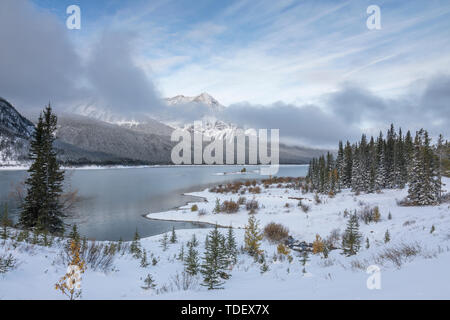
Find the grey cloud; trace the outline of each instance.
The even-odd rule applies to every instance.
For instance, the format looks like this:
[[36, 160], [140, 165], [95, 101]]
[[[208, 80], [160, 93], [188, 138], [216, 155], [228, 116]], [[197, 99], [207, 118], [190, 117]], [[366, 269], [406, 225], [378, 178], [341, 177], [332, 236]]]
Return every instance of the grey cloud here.
[[132, 55], [133, 42], [135, 35], [131, 33], [119, 32], [111, 32], [105, 31], [98, 42], [94, 46], [86, 67], [86, 74], [93, 90], [93, 96], [100, 96], [100, 104], [115, 112], [124, 114], [146, 112], [154, 112], [161, 109], [162, 102], [153, 83], [149, 79], [143, 70], [135, 65]]
[[50, 100], [59, 102], [71, 98], [75, 93], [75, 85], [80, 68], [80, 59], [75, 53], [66, 33], [65, 28], [56, 18], [48, 14], [36, 11], [27, 1], [19, 0], [1, 0], [0, 5], [0, 41], [1, 45], [0, 54], [0, 95], [7, 99], [11, 99], [15, 104], [30, 107], [41, 107]]
[[328, 114], [318, 107], [313, 105], [307, 105], [299, 107], [282, 103], [277, 103], [270, 106], [255, 106], [248, 104], [234, 104], [227, 108], [223, 113], [223, 118], [229, 121], [245, 126], [255, 128], [280, 129], [280, 140], [296, 141], [302, 143], [310, 145], [325, 145], [329, 146], [335, 143], [339, 139], [344, 139], [355, 136], [359, 133], [358, 129], [333, 116], [332, 114]]
[[0, 51], [0, 95], [14, 104], [26, 114], [34, 114], [29, 110], [40, 110], [49, 100], [58, 109], [70, 108], [85, 103], [94, 103], [99, 107], [124, 114], [156, 111], [161, 109], [163, 104], [155, 87], [144, 71], [134, 64], [132, 53], [134, 34], [107, 30], [102, 35], [97, 41], [93, 42], [86, 62], [82, 60], [71, 41], [69, 32], [78, 32], [67, 30], [64, 23], [51, 14], [36, 10], [28, 0], [0, 0], [0, 41], [2, 45]]

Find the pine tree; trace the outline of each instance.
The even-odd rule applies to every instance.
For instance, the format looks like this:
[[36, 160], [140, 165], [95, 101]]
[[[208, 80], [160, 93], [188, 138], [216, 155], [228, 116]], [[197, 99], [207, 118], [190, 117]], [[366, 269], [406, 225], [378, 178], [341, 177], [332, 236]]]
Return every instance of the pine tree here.
[[[81, 241], [81, 237], [78, 231], [77, 225], [75, 223], [72, 227], [72, 229], [68, 236], [69, 236], [69, 239], [73, 241], [77, 244], [80, 244]], [[70, 240], [69, 243], [68, 245], [70, 245]]]
[[380, 135], [377, 141], [376, 154], [376, 161], [377, 167], [375, 181], [375, 191], [380, 191], [385, 187], [386, 183], [385, 157], [384, 155], [385, 151], [385, 146], [382, 133], [380, 131]]
[[390, 234], [388, 230], [386, 230], [384, 238], [384, 242], [386, 243], [390, 241]]
[[164, 233], [160, 241], [162, 249], [164, 250], [162, 251], [166, 251], [168, 247], [168, 244], [169, 238], [167, 233]]
[[340, 189], [346, 186], [345, 185], [343, 179], [345, 172], [345, 162], [344, 153], [343, 142], [339, 140], [338, 154], [336, 159], [336, 163], [337, 177], [338, 177], [337, 182], [337, 186], [338, 190], [342, 190]]
[[430, 145], [430, 140], [426, 131], [422, 129], [417, 132], [414, 142], [414, 153], [412, 163], [408, 193], [408, 200], [414, 205], [431, 205], [437, 203], [439, 196], [440, 187], [438, 177], [438, 160]]
[[53, 146], [55, 138], [55, 132], [57, 128], [57, 117], [53, 114], [50, 104], [39, 117], [30, 145], [30, 157], [32, 163], [28, 171], [29, 175], [25, 183], [27, 187], [27, 193], [23, 204], [19, 222], [25, 228], [38, 228], [42, 231], [46, 230], [51, 233], [63, 234], [64, 230], [63, 218], [65, 217], [60, 200], [62, 192], [62, 186], [64, 178], [64, 171], [60, 169]]
[[140, 241], [140, 237], [137, 228], [136, 229], [133, 240], [130, 246], [130, 251], [134, 258], [138, 259], [140, 258], [142, 253]]
[[154, 289], [156, 288], [156, 284], [151, 274], [148, 274], [146, 278], [144, 280], [144, 286], [141, 287], [142, 289], [147, 290]]
[[223, 246], [223, 237], [219, 231], [217, 226], [211, 231], [207, 237], [207, 241], [205, 241], [205, 253], [203, 258], [203, 262], [201, 266], [201, 272], [203, 276], [203, 285], [209, 288], [209, 290], [216, 289], [221, 289], [224, 283], [221, 279], [228, 279], [229, 277], [226, 271], [227, 260], [226, 255], [225, 249]]
[[144, 248], [142, 251], [140, 265], [143, 268], [147, 268], [150, 264], [147, 259], [147, 252]]
[[185, 271], [189, 275], [193, 276], [198, 274], [200, 265], [199, 264], [198, 253], [194, 246], [192, 242], [188, 242], [188, 248], [187, 255], [184, 261]]
[[172, 227], [172, 231], [171, 235], [170, 242], [171, 243], [173, 244], [177, 242], [177, 238], [176, 234], [175, 229], [176, 228]]
[[301, 257], [301, 261], [300, 261], [303, 267], [302, 271], [305, 275], [306, 271], [306, 265], [309, 260], [308, 253], [305, 249], [302, 253]]
[[185, 256], [184, 243], [183, 243], [180, 248], [180, 251], [178, 255], [177, 259], [181, 261], [184, 261]]
[[197, 239], [195, 233], [194, 233], [190, 242], [190, 243], [193, 247], [197, 247], [199, 244]]
[[353, 158], [353, 150], [351, 146], [349, 141], [348, 140], [345, 148], [344, 151], [344, 175], [342, 179], [342, 183], [345, 187], [346, 188], [350, 188], [352, 184], [352, 178]]
[[226, 249], [227, 259], [229, 263], [230, 264], [234, 265], [237, 261], [237, 255], [238, 253], [236, 241], [234, 234], [233, 228], [230, 226], [228, 230], [226, 241]]
[[248, 220], [248, 223], [246, 227], [245, 235], [244, 240], [245, 244], [244, 249], [247, 253], [256, 258], [261, 252], [260, 247], [260, 243], [263, 238], [263, 234], [260, 232], [259, 228], [258, 223], [254, 215], [251, 215]]
[[438, 198], [441, 199], [442, 195], [442, 176], [444, 172], [443, 171], [443, 161], [445, 149], [444, 144], [444, 139], [442, 135], [443, 134], [440, 134], [438, 140], [436, 148], [436, 150], [438, 161], [437, 179], [438, 183]]
[[359, 226], [357, 214], [353, 214], [349, 219], [345, 232], [342, 237], [342, 245], [343, 253], [349, 256], [354, 255], [360, 250], [361, 235], [359, 232]]

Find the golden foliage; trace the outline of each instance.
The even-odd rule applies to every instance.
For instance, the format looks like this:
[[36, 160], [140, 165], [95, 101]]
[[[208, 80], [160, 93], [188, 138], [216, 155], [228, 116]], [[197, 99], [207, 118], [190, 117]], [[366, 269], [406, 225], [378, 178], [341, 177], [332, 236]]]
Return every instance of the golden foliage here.
[[316, 238], [314, 242], [313, 243], [313, 254], [323, 253], [325, 246], [324, 242], [320, 236], [321, 235], [316, 234]]
[[252, 256], [256, 256], [263, 252], [260, 249], [261, 241], [263, 238], [263, 234], [260, 232], [257, 220], [255, 218], [252, 214], [248, 220], [248, 225], [244, 228], [246, 228], [244, 241], [245, 243], [245, 250]]
[[86, 268], [86, 264], [84, 260], [80, 257], [80, 242], [72, 239], [70, 242], [70, 248], [69, 253], [71, 259], [68, 266], [67, 272], [55, 285], [55, 289], [60, 291], [72, 300], [73, 300], [81, 296], [81, 275], [85, 272]]
[[281, 243], [277, 246], [277, 253], [281, 255], [289, 255], [290, 253], [290, 249], [285, 245]]

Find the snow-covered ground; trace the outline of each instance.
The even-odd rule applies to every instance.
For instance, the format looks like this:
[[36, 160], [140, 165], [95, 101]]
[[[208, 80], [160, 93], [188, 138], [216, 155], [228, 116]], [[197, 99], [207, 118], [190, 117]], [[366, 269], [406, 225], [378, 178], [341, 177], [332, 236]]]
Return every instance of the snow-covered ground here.
[[[379, 206], [382, 221], [366, 225], [360, 221], [360, 231], [363, 235], [362, 248], [357, 255], [349, 257], [342, 255], [339, 249], [331, 251], [328, 258], [312, 254], [303, 274], [299, 256], [292, 250], [293, 262], [272, 259], [276, 252], [276, 244], [263, 240], [262, 247], [266, 253], [269, 270], [261, 274], [260, 264], [244, 253], [239, 254], [238, 262], [231, 272], [231, 278], [225, 282], [224, 289], [209, 291], [201, 285], [201, 275], [197, 278], [188, 290], [178, 289], [176, 277], [183, 272], [183, 263], [176, 258], [182, 246], [195, 234], [200, 242], [199, 250], [202, 257], [207, 229], [187, 230], [177, 230], [178, 242], [169, 246], [167, 251], [163, 251], [160, 244], [161, 234], [141, 240], [142, 247], [146, 249], [150, 261], [152, 255], [158, 260], [157, 264], [142, 268], [139, 261], [128, 255], [115, 255], [113, 271], [105, 272], [88, 269], [82, 278], [83, 299], [450, 299], [450, 203], [429, 207], [400, 207], [396, 201], [406, 197], [406, 190], [386, 190], [380, 194], [365, 194], [357, 196], [346, 190], [332, 198], [321, 196], [321, 204], [315, 204], [313, 193], [303, 194], [299, 191], [274, 184], [267, 188], [261, 187], [261, 193], [253, 195], [247, 192], [244, 197], [258, 201], [260, 206], [255, 215], [262, 229], [267, 223], [276, 222], [288, 227], [292, 236], [297, 239], [312, 242], [317, 234], [325, 239], [334, 228], [344, 232], [348, 219], [343, 213], [370, 207]], [[60, 246], [55, 245], [50, 248], [23, 244], [13, 249], [10, 242], [0, 244], [0, 256], [7, 252], [13, 253], [19, 263], [16, 269], [0, 276], [0, 299], [62, 299], [66, 298], [54, 289], [54, 285], [67, 269], [59, 260]], [[203, 215], [191, 211], [191, 204], [176, 210], [149, 214], [148, 218], [159, 219], [199, 221], [234, 227], [239, 246], [243, 244], [244, 231], [249, 215], [244, 206], [236, 213], [213, 213], [216, 200], [238, 200], [239, 194], [218, 194], [205, 190], [189, 194], [201, 197], [195, 204], [207, 213]], [[381, 289], [368, 290], [366, 282], [371, 275], [365, 271], [370, 264], [380, 267]], [[417, 251], [408, 257], [401, 256], [398, 264], [385, 256], [390, 250], [404, 246], [413, 246]], [[150, 272], [156, 284], [156, 290], [143, 290], [144, 279]], [[292, 198], [304, 198], [301, 202], [311, 207], [306, 214], [298, 205], [298, 200]], [[390, 233], [391, 241], [385, 244], [384, 237], [386, 230]], [[369, 238], [370, 248], [365, 248], [365, 238]], [[444, 179], [445, 184], [450, 185], [450, 179]], [[392, 219], [387, 219], [390, 212]]]

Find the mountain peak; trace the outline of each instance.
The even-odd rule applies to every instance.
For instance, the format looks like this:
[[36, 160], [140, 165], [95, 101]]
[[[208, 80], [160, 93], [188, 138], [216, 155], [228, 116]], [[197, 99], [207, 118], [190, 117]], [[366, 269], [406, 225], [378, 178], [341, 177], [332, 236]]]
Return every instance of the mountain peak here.
[[171, 98], [167, 98], [165, 99], [168, 105], [173, 105], [191, 103], [200, 103], [205, 105], [209, 107], [215, 111], [218, 111], [224, 107], [223, 105], [222, 105], [212, 96], [208, 93], [204, 92], [196, 96], [192, 97], [182, 95], [178, 95]]

